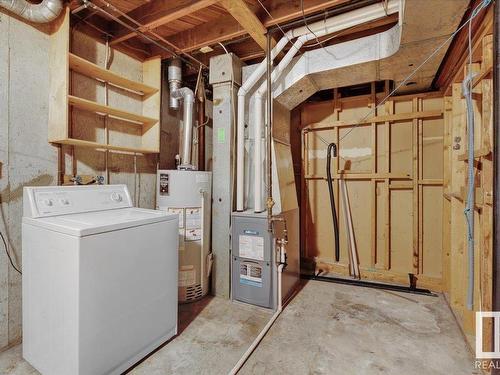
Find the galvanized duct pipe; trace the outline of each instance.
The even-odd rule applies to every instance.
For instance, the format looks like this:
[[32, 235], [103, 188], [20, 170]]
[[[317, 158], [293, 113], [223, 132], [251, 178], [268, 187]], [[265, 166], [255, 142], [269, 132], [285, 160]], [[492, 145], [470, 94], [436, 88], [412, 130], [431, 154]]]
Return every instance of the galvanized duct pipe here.
[[63, 8], [62, 0], [44, 0], [39, 4], [33, 4], [25, 0], [0, 0], [0, 6], [17, 15], [30, 22], [39, 23], [46, 23], [50, 22], [59, 16]]
[[168, 70], [168, 76], [170, 95], [169, 104], [170, 108], [177, 110], [180, 105], [180, 101], [183, 101], [183, 121], [184, 127], [181, 157], [181, 163], [178, 169], [193, 169], [191, 161], [192, 134], [193, 130], [193, 117], [194, 95], [193, 91], [187, 87], [181, 87], [182, 75], [181, 59], [174, 58], [169, 65]]

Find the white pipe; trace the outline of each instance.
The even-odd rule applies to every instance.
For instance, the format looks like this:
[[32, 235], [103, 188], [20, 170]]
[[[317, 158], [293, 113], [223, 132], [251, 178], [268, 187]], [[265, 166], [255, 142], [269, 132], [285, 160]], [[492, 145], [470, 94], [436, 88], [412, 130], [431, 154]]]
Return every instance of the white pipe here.
[[46, 23], [50, 22], [59, 16], [63, 8], [62, 0], [44, 0], [38, 4], [33, 4], [25, 0], [0, 0], [0, 7], [2, 7], [30, 22], [39, 23]]
[[[372, 21], [397, 12], [402, 4], [401, 0], [390, 0], [385, 8], [382, 3], [378, 3], [333, 17], [329, 19], [312, 24], [308, 27], [315, 33], [311, 32], [304, 34], [297, 39], [291, 48], [273, 71], [271, 77], [271, 85], [278, 79], [300, 49], [306, 42], [341, 30]], [[254, 212], [263, 212], [262, 189], [262, 181], [263, 177], [261, 165], [261, 155], [257, 147], [254, 147], [254, 178], [255, 182], [254, 201]], [[262, 108], [260, 108], [263, 104], [263, 98], [267, 90], [267, 85], [264, 81], [255, 94], [255, 116], [254, 135], [262, 134], [263, 124]], [[308, 29], [304, 27], [297, 29], [296, 34]], [[255, 139], [255, 146], [259, 143], [259, 139]]]
[[238, 372], [256, 348], [272, 326], [282, 311], [282, 292], [281, 294], [283, 264], [280, 264], [277, 269], [278, 275], [278, 281], [277, 285], [278, 291], [278, 307], [276, 311], [269, 321], [250, 346], [237, 363], [229, 373], [229, 375], [234, 375], [238, 373]]
[[[266, 60], [264, 59], [252, 73], [248, 79], [243, 83], [238, 92], [237, 134], [237, 159], [236, 176], [237, 192], [236, 190], [237, 211], [244, 211], [244, 135], [245, 113], [245, 97], [248, 92], [262, 76], [266, 69]], [[271, 61], [281, 52], [288, 42], [291, 37], [292, 32], [288, 32], [283, 36], [272, 50], [271, 53]]]

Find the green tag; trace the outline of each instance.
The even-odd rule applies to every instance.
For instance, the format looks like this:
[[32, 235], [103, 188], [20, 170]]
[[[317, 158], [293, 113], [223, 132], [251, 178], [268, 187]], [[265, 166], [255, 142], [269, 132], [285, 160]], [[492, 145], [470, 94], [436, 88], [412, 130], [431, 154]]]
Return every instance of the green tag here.
[[217, 131], [217, 135], [218, 143], [222, 143], [221, 144], [225, 143], [225, 129], [223, 128], [218, 128]]

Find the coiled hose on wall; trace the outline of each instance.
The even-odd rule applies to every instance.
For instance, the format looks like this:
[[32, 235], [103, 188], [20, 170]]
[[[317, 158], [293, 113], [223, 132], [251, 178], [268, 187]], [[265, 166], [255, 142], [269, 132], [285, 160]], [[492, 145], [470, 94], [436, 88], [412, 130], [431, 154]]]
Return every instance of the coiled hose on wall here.
[[330, 199], [330, 203], [333, 222], [335, 241], [335, 259], [338, 263], [340, 257], [339, 236], [338, 222], [337, 217], [335, 203], [332, 178], [331, 171], [331, 159], [333, 153], [333, 157], [337, 157], [337, 147], [335, 143], [330, 143], [328, 146], [327, 151], [326, 170], [328, 186]]

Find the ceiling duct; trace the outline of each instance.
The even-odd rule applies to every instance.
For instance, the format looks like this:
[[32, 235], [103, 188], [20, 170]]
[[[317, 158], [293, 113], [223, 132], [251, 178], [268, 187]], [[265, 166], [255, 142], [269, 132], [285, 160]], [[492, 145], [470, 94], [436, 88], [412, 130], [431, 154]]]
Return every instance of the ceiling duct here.
[[63, 8], [62, 0], [44, 0], [38, 4], [33, 4], [25, 0], [0, 0], [0, 6], [30, 22], [37, 23], [47, 23], [52, 21], [58, 17]]

